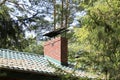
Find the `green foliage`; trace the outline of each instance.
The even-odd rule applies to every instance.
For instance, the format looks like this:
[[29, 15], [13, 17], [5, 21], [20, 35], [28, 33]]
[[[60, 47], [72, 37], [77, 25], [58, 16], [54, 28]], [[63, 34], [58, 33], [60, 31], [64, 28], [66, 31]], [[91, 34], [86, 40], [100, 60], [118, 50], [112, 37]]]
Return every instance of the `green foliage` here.
[[38, 45], [32, 44], [30, 45], [23, 50], [25, 52], [34, 53], [35, 54], [39, 54], [43, 55], [43, 49], [42, 45]]
[[[34, 53], [43, 53], [42, 46], [38, 45], [35, 44], [35, 40], [34, 43], [32, 40], [28, 39], [25, 38], [24, 29], [23, 31], [23, 26], [19, 25], [19, 22], [16, 21], [11, 18], [9, 13], [10, 9], [4, 5], [0, 6], [0, 48], [11, 49], [13, 50], [26, 51]], [[34, 30], [33, 28], [32, 30]]]
[[7, 48], [21, 50], [22, 49], [21, 44], [22, 41], [24, 41], [24, 34], [21, 26], [19, 26], [17, 22], [12, 19], [11, 18], [9, 14], [9, 11], [10, 9], [4, 5], [3, 5], [1, 6], [0, 7], [0, 48]]
[[[40, 15], [38, 17], [38, 13], [39, 13], [36, 9], [35, 10], [32, 6], [31, 7], [27, 5], [23, 4], [19, 4], [19, 1], [14, 0], [14, 1], [3, 0], [0, 4], [0, 48], [10, 49], [15, 50], [23, 51], [23, 49], [25, 49], [29, 44], [29, 39], [28, 41], [25, 37], [25, 32], [28, 31], [37, 30], [39, 26], [40, 28], [41, 26], [45, 28], [47, 26], [48, 28], [49, 22], [46, 20], [44, 20], [44, 17]], [[35, 3], [35, 1], [31, 1], [30, 5], [31, 3], [31, 6], [33, 4], [34, 4], [34, 7], [36, 4], [33, 3]], [[20, 12], [20, 15], [16, 15], [16, 10], [19, 14]], [[33, 11], [33, 9], [35, 13], [32, 13], [28, 11]], [[10, 5], [12, 6], [8, 8], [8, 4], [9, 4]], [[5, 4], [7, 1], [9, 3], [7, 4]], [[12, 5], [10, 4], [14, 4], [14, 6]], [[40, 47], [40, 48], [42, 47], [38, 46], [36, 47]], [[10, 17], [13, 16], [15, 17]], [[41, 29], [43, 29], [42, 27]]]
[[[80, 62], [84, 62], [86, 65], [87, 63], [86, 67], [89, 66], [88, 69], [96, 70], [102, 72], [106, 75], [106, 79], [118, 79], [120, 78], [119, 74], [120, 76], [120, 57], [119, 59], [120, 55], [120, 1], [118, 0], [105, 0], [107, 1], [101, 0], [97, 1], [97, 0], [95, 2], [91, 2], [85, 3], [84, 2], [83, 7], [85, 7], [85, 12], [86, 10], [87, 15], [82, 18], [82, 28], [78, 29], [75, 30], [75, 37], [77, 38], [77, 42], [83, 47], [79, 48], [81, 49], [87, 52], [88, 53], [83, 53], [79, 59]], [[87, 6], [89, 5], [87, 4], [93, 4], [91, 5]], [[89, 0], [92, 1], [94, 0]]]
[[44, 55], [43, 54], [43, 42], [39, 43], [38, 45], [36, 41], [34, 38], [29, 38], [28, 41], [29, 45], [28, 43], [28, 47], [27, 45], [23, 50], [25, 52], [33, 53], [38, 54]]

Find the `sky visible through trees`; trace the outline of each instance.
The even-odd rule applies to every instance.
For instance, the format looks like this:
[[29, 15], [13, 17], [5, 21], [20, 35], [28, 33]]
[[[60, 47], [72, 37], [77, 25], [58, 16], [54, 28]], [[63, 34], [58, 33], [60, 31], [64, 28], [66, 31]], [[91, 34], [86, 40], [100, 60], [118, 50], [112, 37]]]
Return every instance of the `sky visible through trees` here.
[[[71, 33], [67, 33], [67, 37], [69, 38], [69, 58], [71, 62], [74, 62], [74, 56], [77, 52], [80, 57], [77, 59], [78, 63], [77, 67], [87, 71], [99, 72], [105, 76], [106, 80], [109, 79], [116, 79], [116, 80], [120, 78], [120, 57], [120, 26], [120, 1], [118, 0], [67, 0], [71, 2], [69, 2], [69, 7], [67, 12], [66, 7], [64, 4], [64, 9], [62, 10], [61, 1], [62, 0], [57, 0], [56, 3], [56, 22], [57, 28], [61, 26], [61, 20], [65, 20], [66, 13], [67, 13], [68, 19], [68, 26], [66, 27], [72, 27]], [[42, 34], [48, 31], [52, 31], [54, 28], [54, 5], [53, 0], [1, 0], [0, 3], [0, 47], [3, 48], [7, 48], [22, 51], [27, 47], [25, 46], [29, 46], [26, 50], [27, 51], [31, 51], [34, 47], [31, 50], [30, 47], [31, 45], [36, 46], [35, 42], [37, 38], [37, 41], [42, 40]], [[36, 39], [31, 38], [26, 40], [25, 35], [26, 31], [28, 32], [26, 33], [33, 32], [36, 34]], [[64, 16], [65, 17], [61, 19], [62, 13], [63, 10]], [[42, 49], [41, 45], [40, 48]], [[38, 50], [37, 48], [34, 49]]]

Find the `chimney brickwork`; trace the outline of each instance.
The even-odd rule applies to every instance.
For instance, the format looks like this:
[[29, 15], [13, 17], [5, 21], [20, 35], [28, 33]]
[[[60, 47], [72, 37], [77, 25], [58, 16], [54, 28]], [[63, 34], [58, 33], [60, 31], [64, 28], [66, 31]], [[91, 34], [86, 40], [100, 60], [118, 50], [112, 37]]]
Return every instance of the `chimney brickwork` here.
[[68, 43], [67, 39], [63, 37], [58, 37], [53, 39], [52, 39], [46, 42], [45, 41], [44, 48], [44, 56], [49, 60], [56, 63], [63, 65], [67, 65], [68, 63], [68, 54], [67, 56], [68, 50], [68, 46], [67, 48], [68, 44], [67, 46]]

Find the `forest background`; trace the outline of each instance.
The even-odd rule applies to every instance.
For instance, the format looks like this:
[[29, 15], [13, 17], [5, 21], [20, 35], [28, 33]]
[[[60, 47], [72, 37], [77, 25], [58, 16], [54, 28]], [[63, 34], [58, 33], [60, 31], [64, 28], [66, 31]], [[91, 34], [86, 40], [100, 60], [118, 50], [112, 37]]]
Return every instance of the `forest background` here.
[[[104, 75], [106, 79], [119, 79], [120, 77], [120, 1], [118, 0], [65, 0], [70, 2], [68, 3], [69, 7], [66, 11], [66, 6], [64, 6], [64, 9], [61, 9], [61, 0], [56, 1], [56, 5], [54, 2], [54, 0], [1, 0], [0, 3], [0, 48], [9, 49], [39, 54], [43, 54], [43, 45], [44, 41], [48, 38], [42, 36], [45, 32], [52, 31], [54, 23], [57, 23], [56, 24], [59, 29], [59, 27], [61, 22], [61, 18], [62, 14], [61, 13], [65, 14], [64, 15], [62, 19], [66, 18], [67, 15], [68, 19], [68, 23], [67, 26], [69, 30], [67, 34], [67, 38], [69, 39], [69, 46], [68, 44], [69, 52], [69, 61], [72, 62], [77, 62], [76, 68], [77, 68], [88, 71], [92, 73], [97, 72]], [[32, 32], [35, 35], [27, 37], [25, 35]], [[55, 19], [54, 17], [54, 4], [55, 4], [56, 12], [56, 18]], [[54, 22], [54, 18], [56, 21], [56, 22]]]

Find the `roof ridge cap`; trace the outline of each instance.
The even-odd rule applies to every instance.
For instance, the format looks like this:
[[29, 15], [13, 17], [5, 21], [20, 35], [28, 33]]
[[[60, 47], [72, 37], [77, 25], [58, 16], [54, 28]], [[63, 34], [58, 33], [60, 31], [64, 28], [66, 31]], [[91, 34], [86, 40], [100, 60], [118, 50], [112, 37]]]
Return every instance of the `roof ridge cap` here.
[[43, 55], [32, 53], [26, 52], [18, 51], [7, 49], [0, 48], [0, 51], [9, 51], [10, 52], [11, 51], [12, 52], [24, 54], [29, 55], [42, 56], [43, 56]]

